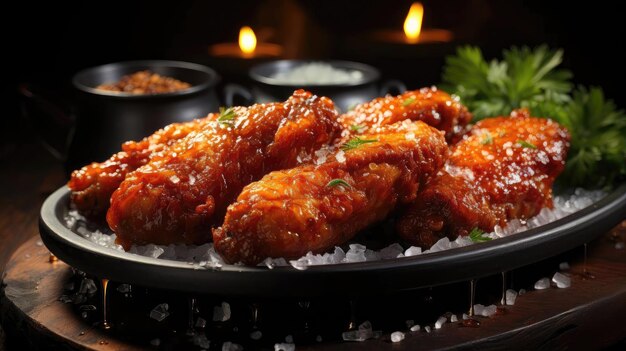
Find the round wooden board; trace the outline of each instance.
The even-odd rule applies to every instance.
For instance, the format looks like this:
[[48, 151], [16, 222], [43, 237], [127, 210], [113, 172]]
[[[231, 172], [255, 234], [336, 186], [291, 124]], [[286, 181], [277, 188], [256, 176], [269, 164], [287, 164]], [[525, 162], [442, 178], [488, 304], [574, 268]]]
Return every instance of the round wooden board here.
[[[626, 324], [623, 317], [626, 313], [626, 249], [616, 249], [615, 240], [626, 240], [626, 221], [612, 232], [590, 244], [587, 269], [595, 275], [595, 279], [583, 279], [581, 275], [572, 274], [572, 287], [565, 289], [554, 288], [529, 292], [519, 297], [514, 306], [506, 306], [507, 313], [489, 318], [478, 317], [481, 322], [480, 328], [461, 328], [452, 323], [445, 324], [443, 328], [430, 333], [420, 332], [406, 332], [406, 339], [400, 343], [391, 343], [388, 335], [376, 340], [371, 340], [361, 343], [349, 343], [323, 342], [316, 345], [298, 346], [298, 350], [405, 350], [424, 349], [433, 350], [453, 348], [508, 349], [557, 349], [561, 348], [598, 349], [613, 345], [626, 338]], [[70, 306], [58, 301], [63, 291], [63, 284], [72, 273], [70, 267], [60, 261], [50, 263], [49, 252], [41, 243], [38, 237], [34, 237], [21, 246], [10, 259], [3, 280], [1, 302], [1, 322], [9, 335], [18, 335], [30, 346], [36, 348], [106, 350], [134, 350], [151, 347], [147, 343], [136, 344], [118, 339], [113, 335], [99, 328], [87, 324], [72, 311]], [[582, 262], [571, 262], [571, 272], [582, 272]]]

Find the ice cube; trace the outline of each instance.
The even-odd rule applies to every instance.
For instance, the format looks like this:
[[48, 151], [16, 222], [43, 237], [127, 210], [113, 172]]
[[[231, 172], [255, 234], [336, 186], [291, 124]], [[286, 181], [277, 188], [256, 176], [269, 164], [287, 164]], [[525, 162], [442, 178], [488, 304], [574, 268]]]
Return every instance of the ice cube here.
[[227, 341], [222, 344], [222, 351], [242, 351], [244, 350], [243, 346], [229, 341]]
[[443, 316], [440, 316], [435, 323], [435, 329], [440, 329], [443, 325], [443, 324], [447, 322], [447, 318]]
[[453, 314], [452, 316], [451, 314], [450, 321], [452, 323], [458, 322], [458, 318], [456, 314]]
[[538, 290], [546, 289], [550, 287], [550, 282], [549, 278], [542, 278], [536, 282], [534, 286], [535, 289]]
[[566, 275], [562, 274], [563, 273], [556, 272], [553, 277], [552, 280], [557, 286], [559, 288], [567, 288], [571, 286], [571, 278]]
[[226, 321], [230, 319], [231, 315], [230, 305], [226, 302], [222, 302], [220, 306], [215, 306], [213, 310], [213, 321], [216, 321], [221, 322]]
[[198, 317], [196, 321], [195, 326], [197, 328], [205, 328], [207, 323], [206, 320], [200, 317]]
[[210, 340], [208, 340], [205, 334], [196, 334], [191, 338], [191, 342], [195, 345], [203, 349], [209, 349], [210, 345]]
[[97, 288], [93, 280], [91, 279], [86, 278], [81, 281], [81, 284], [78, 293], [81, 294], [85, 294], [91, 296], [93, 296], [97, 290]]
[[382, 259], [390, 259], [398, 257], [399, 254], [404, 252], [404, 251], [403, 247], [399, 244], [398, 243], [394, 243], [380, 250], [380, 255]]
[[250, 333], [250, 338], [254, 340], [259, 340], [261, 339], [263, 335], [261, 331], [260, 330], [256, 330]]
[[483, 308], [482, 315], [485, 317], [489, 317], [493, 315], [497, 312], [497, 306], [492, 304]]
[[514, 305], [518, 294], [515, 290], [511, 289], [507, 289], [505, 293], [505, 299], [506, 305]]
[[151, 318], [160, 322], [162, 321], [169, 316], [169, 311], [168, 313], [169, 306], [167, 303], [163, 303], [158, 305], [152, 309], [149, 316]]
[[391, 341], [395, 343], [404, 340], [405, 336], [406, 335], [402, 332], [398, 331], [391, 333]]
[[277, 351], [295, 351], [295, 344], [291, 343], [276, 343], [274, 346], [274, 350]]
[[414, 326], [410, 327], [410, 331], [413, 332], [419, 331], [421, 329], [420, 325], [412, 325]]

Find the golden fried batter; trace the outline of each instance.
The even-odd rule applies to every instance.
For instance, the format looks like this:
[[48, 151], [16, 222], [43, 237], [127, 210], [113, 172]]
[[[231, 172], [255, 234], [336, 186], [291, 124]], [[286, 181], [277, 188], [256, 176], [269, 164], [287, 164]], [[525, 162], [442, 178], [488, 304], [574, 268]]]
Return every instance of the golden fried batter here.
[[463, 140], [451, 148], [451, 155], [444, 169], [425, 188], [409, 208], [398, 218], [397, 229], [405, 241], [428, 248], [445, 235], [454, 240], [458, 235], [467, 235], [475, 227], [490, 233], [498, 225], [504, 226], [507, 220], [516, 218], [526, 219], [535, 215], [544, 207], [552, 207], [552, 186], [555, 179], [563, 170], [569, 146], [569, 135], [565, 128], [548, 119], [529, 117], [528, 111], [523, 110], [512, 113], [512, 117], [501, 117], [485, 119], [477, 123]]
[[408, 91], [398, 96], [389, 96], [378, 98], [366, 103], [356, 106], [352, 111], [340, 116], [340, 121], [344, 127], [344, 137], [349, 138], [355, 135], [364, 134], [373, 134], [378, 132], [380, 127], [408, 119], [422, 121], [429, 125], [445, 132], [447, 141], [454, 141], [465, 129], [472, 117], [465, 106], [460, 103], [458, 98], [454, 98], [442, 90], [433, 87], [412, 91]]
[[122, 145], [122, 151], [115, 154], [108, 160], [101, 163], [94, 162], [72, 173], [68, 186], [71, 191], [71, 200], [78, 211], [89, 218], [98, 221], [103, 221], [109, 207], [111, 195], [125, 178], [127, 174], [146, 164], [152, 157], [165, 151], [169, 145], [184, 137], [192, 131], [200, 129], [211, 118], [204, 118], [188, 122], [171, 124], [138, 142], [132, 141], [127, 142]]
[[221, 224], [227, 205], [234, 200], [244, 186], [273, 170], [294, 167], [301, 155], [309, 153], [334, 140], [341, 130], [334, 105], [330, 100], [299, 89], [284, 103], [259, 104], [248, 107], [236, 107], [219, 115], [209, 116], [210, 121], [169, 147], [166, 153], [154, 156], [147, 164], [129, 174], [112, 196], [107, 221], [118, 237], [118, 242], [127, 248], [133, 243], [142, 244], [148, 243], [163, 244], [177, 243], [198, 244], [210, 241], [212, 226]]
[[[229, 206], [223, 226], [213, 231], [215, 249], [229, 262], [243, 262], [247, 264], [255, 264], [267, 257], [297, 258], [311, 251], [318, 253], [323, 252], [350, 239], [359, 231], [371, 224], [386, 218], [398, 202], [406, 203], [414, 199], [417, 192], [439, 169], [444, 163], [448, 152], [443, 133], [421, 122], [404, 121], [380, 128], [379, 133], [361, 135], [359, 141], [352, 140], [341, 149], [325, 154], [318, 152], [315, 164], [303, 165], [292, 169], [272, 172], [261, 179], [245, 187], [235, 203]], [[346, 150], [349, 144], [356, 147]]]

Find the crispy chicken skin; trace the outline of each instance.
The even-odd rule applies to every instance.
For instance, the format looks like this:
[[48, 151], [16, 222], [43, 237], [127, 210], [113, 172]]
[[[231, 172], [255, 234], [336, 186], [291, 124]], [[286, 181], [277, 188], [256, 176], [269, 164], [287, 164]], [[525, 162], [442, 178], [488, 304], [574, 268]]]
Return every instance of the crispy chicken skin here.
[[377, 133], [380, 127], [405, 120], [418, 120], [445, 132], [447, 142], [455, 141], [461, 133], [465, 131], [465, 127], [470, 121], [472, 116], [465, 106], [461, 104], [457, 98], [453, 98], [447, 93], [434, 87], [408, 91], [398, 96], [388, 96], [377, 98], [369, 102], [358, 105], [351, 111], [340, 116], [340, 121], [344, 128], [344, 139], [360, 134], [372, 134]]
[[467, 235], [475, 227], [490, 233], [496, 225], [505, 225], [506, 221], [514, 218], [525, 219], [536, 215], [544, 207], [552, 207], [552, 186], [555, 178], [563, 171], [569, 145], [569, 134], [565, 128], [548, 119], [530, 117], [525, 109], [512, 112], [511, 117], [501, 117], [485, 119], [477, 123], [463, 139], [451, 148], [451, 156], [443, 170], [424, 189], [410, 207], [399, 216], [397, 223], [397, 231], [408, 243], [428, 248], [445, 235], [454, 240], [458, 235]]
[[71, 191], [71, 199], [74, 206], [84, 215], [93, 220], [103, 221], [109, 206], [111, 196], [125, 178], [127, 174], [146, 164], [152, 157], [165, 151], [171, 144], [184, 137], [192, 131], [199, 129], [212, 118], [204, 118], [188, 122], [171, 124], [138, 142], [132, 141], [127, 142], [122, 145], [122, 151], [115, 154], [109, 159], [100, 163], [94, 162], [72, 173], [68, 186]]
[[153, 157], [147, 164], [130, 173], [113, 194], [107, 220], [111, 228], [116, 232], [118, 242], [126, 248], [133, 244], [166, 244], [175, 243], [198, 244], [211, 241], [211, 227], [221, 224], [227, 205], [233, 202], [244, 186], [260, 178], [272, 170], [295, 167], [301, 154], [309, 153], [332, 141], [341, 131], [334, 105], [330, 99], [318, 97], [299, 89], [284, 103], [259, 104], [248, 107], [233, 107], [234, 114], [209, 116], [211, 121], [170, 146], [167, 152]]
[[374, 135], [361, 135], [361, 140], [376, 140], [345, 151], [336, 149], [327, 155], [319, 155], [315, 163], [270, 173], [260, 180], [245, 187], [235, 203], [229, 206], [223, 226], [212, 231], [215, 249], [229, 262], [242, 262], [253, 265], [268, 257], [298, 258], [310, 251], [319, 253], [345, 242], [370, 224], [385, 219], [398, 203], [407, 203], [414, 199], [417, 192], [444, 164], [448, 152], [443, 133], [421, 122], [405, 121], [383, 127]]

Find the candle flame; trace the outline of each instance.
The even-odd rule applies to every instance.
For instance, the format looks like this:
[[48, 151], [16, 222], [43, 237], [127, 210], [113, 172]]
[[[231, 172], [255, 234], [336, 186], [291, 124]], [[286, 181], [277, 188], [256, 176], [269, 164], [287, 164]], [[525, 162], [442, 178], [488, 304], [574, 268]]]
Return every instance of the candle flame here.
[[410, 42], [417, 42], [421, 31], [423, 16], [423, 5], [418, 2], [414, 2], [411, 6], [408, 14], [404, 23], [404, 31], [407, 38]]
[[245, 26], [240, 29], [239, 38], [239, 46], [241, 50], [244, 54], [252, 54], [256, 48], [257, 42], [256, 36], [253, 30], [249, 26]]

